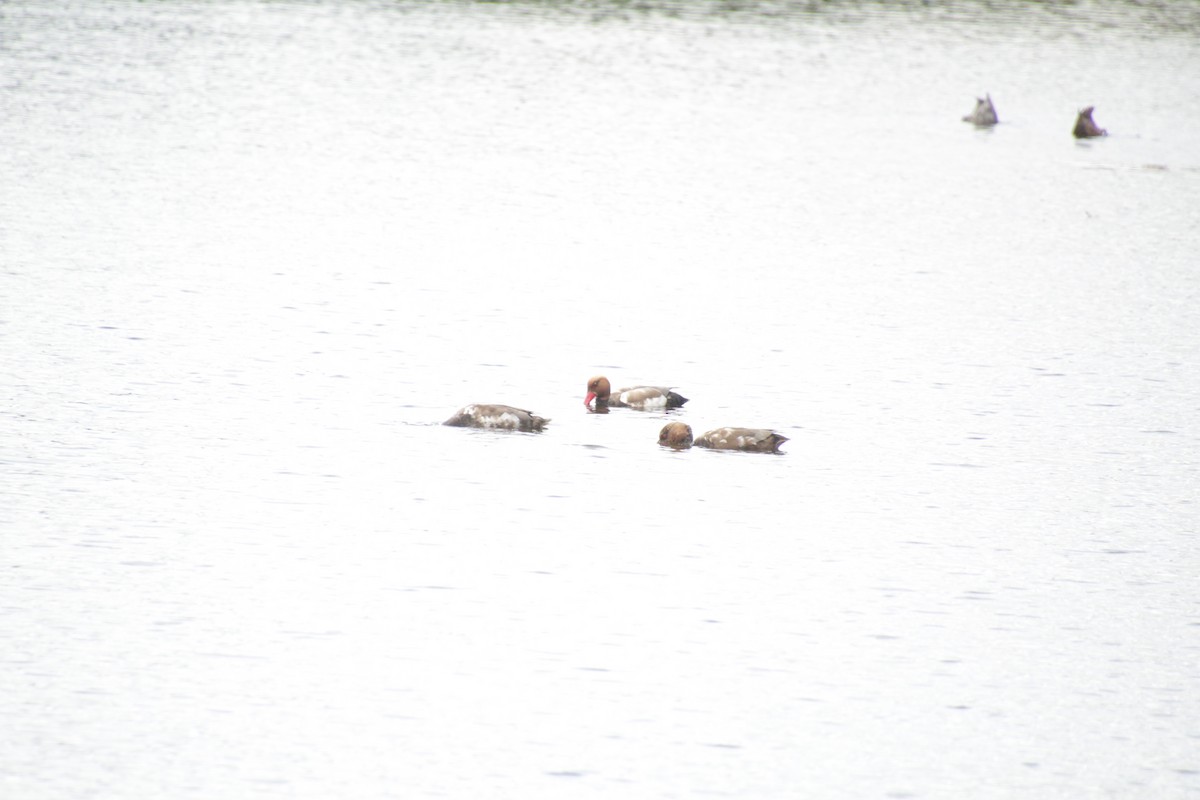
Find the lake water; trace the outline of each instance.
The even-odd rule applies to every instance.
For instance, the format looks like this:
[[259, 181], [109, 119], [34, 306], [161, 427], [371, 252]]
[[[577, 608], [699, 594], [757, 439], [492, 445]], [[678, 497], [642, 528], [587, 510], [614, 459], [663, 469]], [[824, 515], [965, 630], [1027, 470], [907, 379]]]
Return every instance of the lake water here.
[[[425, 797], [1200, 798], [1200, 258], [1200, 8], [1194, 3], [716, 3], [106, 2], [9, 0], [0, 9], [0, 795], [6, 798]], [[668, 416], [701, 431], [725, 425], [771, 427], [789, 437], [782, 456], [659, 449], [656, 434]], [[692, 400], [680, 413], [586, 413], [583, 386], [595, 373], [622, 385], [670, 384]], [[554, 420], [542, 435], [464, 430], [437, 424], [467, 402], [509, 402]], [[1002, 123], [983, 131], [959, 121], [987, 91]], [[1086, 104], [1109, 137], [1077, 143], [1069, 132]]]

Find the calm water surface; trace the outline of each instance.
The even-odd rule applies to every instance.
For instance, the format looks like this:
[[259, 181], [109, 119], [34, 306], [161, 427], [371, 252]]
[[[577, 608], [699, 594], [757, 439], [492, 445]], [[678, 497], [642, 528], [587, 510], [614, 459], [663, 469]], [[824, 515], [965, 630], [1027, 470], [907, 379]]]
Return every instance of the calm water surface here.
[[[0, 4], [0, 787], [4, 798], [419, 797], [1200, 797], [1200, 542], [1197, 538], [1200, 429], [1200, 13], [1194, 3], [892, 5], [532, 3], [14, 2]], [[772, 427], [790, 438], [784, 456], [662, 451], [654, 442], [666, 416], [702, 430], [729, 424]], [[585, 413], [584, 382], [602, 372], [616, 384], [671, 383], [692, 400], [680, 414]], [[554, 419], [544, 435], [473, 432], [437, 424], [466, 402], [510, 402]], [[981, 132], [959, 121], [989, 91], [1002, 124]], [[1084, 104], [1111, 136], [1077, 143], [1069, 131]]]

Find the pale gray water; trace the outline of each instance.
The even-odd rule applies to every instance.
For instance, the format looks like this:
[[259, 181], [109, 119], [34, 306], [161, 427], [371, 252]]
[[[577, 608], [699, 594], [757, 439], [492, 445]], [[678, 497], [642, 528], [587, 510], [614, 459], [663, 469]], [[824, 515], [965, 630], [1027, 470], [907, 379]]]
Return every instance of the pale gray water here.
[[[1200, 614], [1196, 495], [1200, 412], [1200, 10], [1195, 3], [891, 5], [510, 4], [4, 2], [0, 14], [0, 790], [3, 798], [422, 797], [1200, 797]], [[693, 400], [676, 417], [701, 430], [728, 424], [773, 427], [791, 438], [784, 457], [661, 450], [654, 442], [666, 414], [585, 413], [584, 382], [599, 372], [622, 384], [669, 381]], [[510, 402], [554, 419], [545, 435], [483, 433], [437, 425], [465, 402]], [[1091, 103], [1109, 138], [1079, 144], [1070, 136], [1075, 110]], [[1002, 124], [980, 132], [959, 121], [986, 90]]]

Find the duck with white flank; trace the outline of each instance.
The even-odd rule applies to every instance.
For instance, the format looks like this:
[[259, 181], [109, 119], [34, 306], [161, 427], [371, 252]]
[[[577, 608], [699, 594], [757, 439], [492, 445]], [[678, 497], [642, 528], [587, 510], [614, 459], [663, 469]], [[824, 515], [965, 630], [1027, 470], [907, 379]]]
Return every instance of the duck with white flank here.
[[442, 424], [449, 426], [487, 428], [533, 432], [542, 430], [551, 420], [534, 415], [532, 412], [505, 405], [495, 404], [470, 404], [460, 409]]
[[621, 389], [614, 393], [607, 378], [602, 376], [595, 376], [588, 381], [585, 405], [590, 408], [594, 399], [596, 412], [602, 412], [611, 407], [624, 407], [642, 410], [654, 410], [679, 408], [688, 402], [688, 398], [681, 396], [670, 388], [662, 387], [640, 386]]
[[672, 422], [663, 427], [659, 435], [659, 444], [674, 449], [687, 449], [693, 445], [704, 448], [750, 452], [779, 453], [779, 447], [789, 439], [770, 430], [733, 427], [727, 427], [711, 430], [693, 439], [691, 427], [681, 422]]

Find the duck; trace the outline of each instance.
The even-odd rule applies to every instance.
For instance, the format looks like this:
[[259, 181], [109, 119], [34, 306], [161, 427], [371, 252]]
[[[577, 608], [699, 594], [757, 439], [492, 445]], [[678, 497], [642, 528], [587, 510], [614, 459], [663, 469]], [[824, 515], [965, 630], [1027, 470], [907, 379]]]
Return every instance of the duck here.
[[1074, 138], [1090, 138], [1106, 136], [1108, 131], [1099, 127], [1094, 121], [1092, 115], [1094, 111], [1094, 106], [1089, 106], [1079, 111], [1073, 131]]
[[736, 450], [746, 452], [780, 453], [778, 448], [789, 439], [769, 429], [760, 429], [736, 427], [724, 427], [708, 431], [698, 437], [694, 437], [690, 426], [681, 422], [671, 422], [662, 428], [659, 435], [659, 445], [676, 449], [686, 449], [692, 446], [723, 450]]
[[962, 118], [964, 122], [969, 122], [978, 127], [989, 127], [998, 124], [998, 117], [989, 94], [985, 94], [985, 98], [977, 98], [976, 106], [972, 113]]
[[463, 407], [442, 424], [449, 426], [499, 429], [532, 432], [542, 431], [551, 420], [536, 415], [529, 411], [502, 404], [470, 404]]
[[666, 387], [639, 386], [621, 389], [613, 393], [608, 379], [603, 376], [589, 378], [584, 405], [590, 408], [594, 399], [596, 412], [602, 412], [611, 407], [624, 407], [642, 410], [678, 409], [688, 402], [687, 398]]

